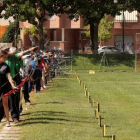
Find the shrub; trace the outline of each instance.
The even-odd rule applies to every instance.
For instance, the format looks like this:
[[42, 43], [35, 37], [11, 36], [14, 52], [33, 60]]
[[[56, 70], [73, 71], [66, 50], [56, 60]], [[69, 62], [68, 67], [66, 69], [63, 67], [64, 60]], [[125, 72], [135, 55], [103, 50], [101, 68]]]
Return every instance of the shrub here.
[[[0, 41], [2, 43], [10, 43], [14, 41], [15, 39], [15, 34], [18, 30], [18, 35], [19, 33], [18, 29], [19, 27], [19, 23], [17, 22], [10, 22], [10, 23], [5, 32]], [[15, 30], [15, 28], [16, 28], [16, 29]]]

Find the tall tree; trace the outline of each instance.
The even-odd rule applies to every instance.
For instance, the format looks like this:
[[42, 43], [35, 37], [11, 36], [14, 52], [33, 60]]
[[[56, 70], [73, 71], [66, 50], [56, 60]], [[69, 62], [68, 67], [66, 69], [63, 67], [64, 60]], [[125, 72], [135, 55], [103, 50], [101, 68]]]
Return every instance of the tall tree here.
[[17, 33], [16, 37], [15, 35], [15, 31], [16, 31], [20, 31], [18, 30], [19, 26], [18, 22], [9, 22], [9, 26], [7, 27], [5, 32], [2, 37], [0, 41], [2, 43], [10, 43], [15, 41], [15, 38], [17, 43], [19, 40], [20, 39], [18, 34], [20, 33], [18, 32]]
[[100, 46], [103, 44], [101, 43], [102, 41], [106, 42], [108, 40], [112, 37], [111, 30], [111, 29], [113, 25], [113, 20], [111, 19], [109, 19], [109, 15], [106, 15], [106, 13], [103, 19], [102, 18], [99, 24], [98, 37], [99, 43], [100, 41]]
[[[40, 37], [40, 48], [42, 49], [44, 48], [43, 31], [43, 24], [46, 19], [46, 15], [60, 14], [66, 12], [69, 16], [69, 18], [74, 18], [77, 14], [85, 19], [84, 20], [85, 25], [90, 25], [90, 33], [92, 45], [92, 50], [97, 50], [98, 48], [98, 28], [100, 21], [104, 16], [106, 14], [114, 16], [122, 10], [126, 10], [127, 9], [132, 10], [135, 8], [133, 7], [137, 5], [138, 0], [127, 0], [118, 0], [118, 4], [117, 2], [115, 5], [114, 0], [5, 0], [3, 6], [0, 7], [0, 14], [3, 10], [7, 11], [2, 15], [6, 18], [10, 17], [8, 16], [12, 16], [15, 18], [18, 14], [18, 18], [20, 21], [24, 21], [28, 20], [28, 22], [34, 25], [38, 28]], [[140, 9], [138, 5], [136, 9]]]
[[[107, 42], [106, 41], [112, 37], [111, 31], [110, 31], [112, 27], [113, 23], [113, 19], [109, 19], [109, 15], [107, 15], [105, 14], [104, 18], [102, 18], [99, 24], [98, 36], [98, 40], [100, 43], [100, 45], [102, 45], [101, 42], [103, 41]], [[90, 29], [89, 25], [87, 26], [85, 26], [86, 31], [87, 29], [86, 35], [89, 36], [90, 36]]]
[[[12, 5], [12, 4], [11, 2], [11, 7], [15, 7], [14, 8], [11, 12], [10, 16], [9, 17], [7, 13], [6, 12], [7, 8], [9, 8], [10, 9], [8, 5], [10, 2], [5, 0], [2, 0], [2, 5], [0, 7], [0, 18], [5, 17], [3, 18], [7, 19], [11, 16], [13, 16], [13, 17], [15, 21], [13, 23], [9, 23], [11, 24], [9, 28], [6, 29], [8, 30], [4, 36], [5, 39], [2, 41], [6, 40], [7, 34], [6, 36], [7, 32], [9, 36], [11, 33], [11, 35], [8, 39], [10, 40], [8, 41], [15, 42], [16, 43], [18, 39], [19, 29], [19, 25], [18, 14], [17, 10], [18, 10], [16, 6]], [[10, 29], [12, 26], [12, 30]]]
[[[38, 33], [38, 28], [34, 25], [29, 26], [31, 27], [26, 28], [26, 27], [22, 29], [24, 30], [22, 30], [24, 35], [29, 34], [30, 39], [32, 43], [32, 46], [36, 45], [36, 40], [35, 39], [36, 37], [39, 41], [40, 37]], [[46, 35], [47, 33], [44, 27], [43, 29], [43, 35]]]
[[[92, 45], [92, 50], [97, 50], [98, 48], [98, 30], [100, 21], [104, 16], [105, 14], [109, 15], [114, 16], [117, 14], [120, 14], [120, 12], [122, 9], [124, 10], [128, 8], [128, 5], [131, 10], [133, 7], [132, 5], [130, 6], [131, 1], [129, 0], [127, 0], [124, 2], [128, 4], [123, 5], [124, 0], [118, 0], [118, 2], [116, 3], [114, 3], [114, 0], [74, 0], [73, 3], [73, 7], [72, 5], [67, 8], [68, 9], [68, 13], [72, 19], [76, 14], [79, 14], [79, 16], [83, 17], [85, 25], [89, 25], [90, 27], [90, 34]], [[66, 0], [68, 4], [70, 1], [70, 0]]]
[[63, 13], [63, 7], [65, 3], [66, 2], [64, 2], [60, 0], [5, 0], [2, 7], [0, 7], [0, 13], [3, 11], [1, 10], [5, 10], [5, 13], [3, 14], [0, 14], [6, 19], [12, 16], [15, 18], [16, 18], [18, 14], [18, 20], [20, 21], [24, 21], [28, 20], [28, 22], [36, 26], [38, 29], [40, 37], [39, 43], [40, 45], [40, 49], [44, 49], [44, 45], [43, 28], [43, 24], [47, 19], [46, 20], [46, 15], [52, 16], [54, 14], [58, 14]]

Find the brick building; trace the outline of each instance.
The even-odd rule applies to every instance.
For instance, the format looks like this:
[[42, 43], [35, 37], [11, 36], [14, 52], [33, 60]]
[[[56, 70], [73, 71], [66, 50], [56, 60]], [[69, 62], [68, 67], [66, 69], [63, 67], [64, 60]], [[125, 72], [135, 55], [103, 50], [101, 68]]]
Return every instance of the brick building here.
[[[71, 51], [72, 50], [76, 52], [81, 48], [85, 46], [89, 41], [89, 40], [86, 36], [84, 31], [83, 30], [84, 26], [83, 23], [83, 19], [81, 18], [80, 17], [78, 21], [68, 19], [66, 14], [64, 14], [59, 17], [55, 15], [51, 17], [48, 17], [48, 19], [45, 23], [44, 21], [44, 26], [47, 31], [47, 36], [46, 40], [50, 40], [50, 46], [55, 49], [60, 49], [64, 51], [66, 53], [70, 53]], [[31, 46], [31, 42], [29, 38], [29, 35], [24, 35], [22, 31], [22, 30], [25, 26], [27, 28], [31, 25], [27, 22], [20, 22], [20, 35], [22, 39], [21, 44], [24, 46]]]
[[[60, 49], [64, 51], [66, 53], [70, 53], [72, 49], [75, 52], [90, 53], [89, 46], [89, 38], [86, 37], [84, 29], [83, 21], [82, 17], [81, 19], [80, 17], [78, 21], [74, 19], [72, 20], [68, 19], [66, 14], [64, 14], [59, 17], [55, 15], [51, 17], [48, 17], [48, 19], [44, 24], [44, 26], [47, 31], [47, 36], [46, 40], [50, 40], [50, 46], [55, 49]], [[112, 30], [111, 29], [112, 34], [112, 38], [106, 42], [103, 42], [103, 45], [112, 45], [118, 47], [121, 51], [123, 47], [123, 35], [124, 37], [124, 49], [128, 51], [130, 53], [135, 53], [135, 50], [139, 50], [140, 46], [140, 22], [139, 15], [136, 10], [130, 13], [126, 11], [124, 13], [124, 18], [121, 13], [121, 15], [115, 17], [114, 20], [114, 24]], [[31, 46], [31, 42], [29, 38], [29, 35], [24, 35], [22, 31], [25, 26], [27, 28], [31, 25], [27, 22], [20, 22], [20, 33], [21, 39], [20, 46], [22, 46], [26, 47]], [[124, 36], [123, 33], [123, 29], [124, 31]], [[123, 27], [123, 23], [124, 21], [124, 25]]]
[[[134, 11], [130, 13], [127, 11], [125, 11], [123, 17], [123, 12], [121, 12], [121, 15], [116, 16], [114, 19], [114, 24], [112, 30], [111, 29], [112, 34], [112, 38], [105, 43], [103, 44], [106, 45], [113, 45], [117, 47], [121, 50], [122, 50], [123, 46], [123, 36], [124, 36], [124, 50], [125, 50], [131, 54], [131, 53], [135, 53], [140, 47], [140, 22], [139, 13], [136, 12], [138, 11]], [[124, 35], [123, 35], [123, 31], [124, 31]]]

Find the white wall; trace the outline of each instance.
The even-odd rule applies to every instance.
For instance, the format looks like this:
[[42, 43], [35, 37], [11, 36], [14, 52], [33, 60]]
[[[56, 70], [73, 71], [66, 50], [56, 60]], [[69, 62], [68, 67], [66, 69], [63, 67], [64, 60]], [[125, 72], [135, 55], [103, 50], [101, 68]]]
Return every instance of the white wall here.
[[0, 25], [9, 25], [9, 21], [13, 22], [14, 20], [11, 16], [9, 19], [5, 20], [4, 18], [0, 18]]

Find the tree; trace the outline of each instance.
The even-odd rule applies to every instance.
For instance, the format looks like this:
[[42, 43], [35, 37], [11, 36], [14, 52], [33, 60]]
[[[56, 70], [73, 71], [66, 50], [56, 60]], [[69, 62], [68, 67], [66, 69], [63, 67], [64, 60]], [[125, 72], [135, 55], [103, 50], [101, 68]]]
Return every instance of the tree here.
[[[74, 17], [75, 14], [79, 14], [79, 16], [83, 17], [85, 25], [89, 25], [90, 34], [92, 45], [92, 50], [97, 50], [98, 48], [98, 29], [100, 21], [104, 16], [105, 14], [109, 15], [114, 16], [117, 14], [120, 14], [120, 12], [122, 9], [126, 9], [127, 7], [126, 5], [124, 6], [120, 3], [124, 1], [123, 0], [119, 0], [119, 2], [115, 4], [113, 0], [74, 0], [73, 5], [75, 6], [70, 6], [67, 13], [71, 16], [69, 17]], [[132, 1], [128, 0], [126, 1], [129, 3]], [[70, 1], [68, 0], [67, 0], [68, 2]]]
[[[84, 18], [84, 21], [85, 25], [89, 25], [90, 27], [90, 34], [92, 45], [92, 50], [97, 50], [98, 48], [98, 29], [100, 21], [104, 16], [106, 14], [113, 16], [114, 16], [118, 13], [119, 14], [122, 9], [124, 10], [129, 9], [130, 11], [134, 9], [134, 6], [136, 6], [136, 2], [138, 2], [138, 0], [134, 0], [132, 3], [132, 0], [125, 0], [125, 4], [123, 0], [118, 0], [118, 4], [114, 4], [114, 0], [6, 0], [0, 8], [0, 12], [1, 14], [2, 10], [6, 10], [5, 14], [2, 15], [7, 19], [10, 16], [17, 17], [18, 14], [18, 18], [20, 21], [24, 21], [28, 20], [28, 22], [36, 26], [38, 29], [40, 37], [40, 48], [42, 49], [44, 48], [43, 29], [43, 24], [47, 19], [46, 20], [46, 15], [52, 16], [53, 14], [60, 15], [64, 12], [68, 14], [70, 19], [74, 18], [76, 14]], [[138, 6], [137, 9], [139, 8], [140, 9]]]
[[[40, 35], [39, 35], [37, 27], [33, 25], [32, 25], [28, 28], [23, 28], [23, 31], [24, 35], [29, 34], [30, 39], [32, 42], [32, 46], [36, 45], [36, 40], [35, 39], [36, 37], [39, 41], [40, 39]], [[44, 27], [43, 29], [43, 35], [46, 35], [47, 33]]]
[[112, 37], [111, 31], [110, 31], [113, 25], [113, 20], [109, 20], [108, 17], [109, 19], [109, 15], [106, 15], [106, 13], [103, 19], [101, 19], [99, 26], [98, 35], [98, 39], [100, 43], [100, 47], [102, 45], [101, 42], [102, 41], [106, 42], [106, 41]]
[[138, 0], [133, 0], [133, 2], [132, 0], [130, 4], [129, 2], [128, 8], [129, 6], [129, 11], [136, 10], [140, 13], [140, 1]]
[[[7, 28], [3, 36], [0, 41], [0, 42], [5, 43], [10, 43], [14, 41], [15, 39], [15, 31], [19, 31], [18, 30], [19, 27], [17, 22], [11, 22]], [[19, 39], [19, 38], [17, 35], [17, 43]], [[16, 26], [16, 24], [17, 24], [17, 25]], [[16, 28], [15, 29], [15, 27], [16, 27]]]
[[21, 21], [27, 21], [28, 19], [28, 22], [36, 26], [38, 30], [40, 38], [39, 42], [40, 46], [40, 49], [44, 49], [44, 45], [43, 24], [47, 19], [46, 20], [46, 15], [52, 16], [54, 14], [58, 14], [63, 13], [63, 7], [65, 4], [66, 3], [62, 1], [64, 0], [5, 0], [2, 7], [0, 7], [0, 13], [3, 11], [1, 10], [5, 10], [5, 13], [3, 14], [0, 14], [6, 19], [10, 17], [11, 16], [15, 17], [14, 18], [18, 16], [18, 20]]
[[[6, 1], [7, 0], [2, 0], [2, 5], [0, 7], [0, 18], [5, 17], [3, 18], [7, 19], [11, 16], [13, 16], [13, 17], [15, 21], [12, 23], [10, 23], [10, 25], [7, 29], [5, 34], [4, 35], [2, 40], [1, 41], [5, 42], [7, 40], [9, 42], [15, 42], [17, 45], [17, 41], [19, 40], [19, 22], [18, 17], [17, 8], [16, 5], [12, 11], [10, 12], [14, 14], [10, 14], [10, 15], [9, 17], [7, 13], [6, 12], [7, 8], [11, 9], [10, 8], [8, 5], [10, 2], [8, 0]], [[5, 11], [4, 12], [4, 13], [1, 12]], [[11, 6], [13, 7], [12, 4]]]
[[[101, 46], [101, 41], [105, 41], [105, 42], [112, 37], [110, 30], [111, 30], [113, 24], [113, 20], [110, 20], [108, 19], [109, 17], [110, 16], [105, 14], [104, 18], [102, 18], [99, 24], [98, 36], [98, 40], [100, 43]], [[85, 26], [86, 31], [87, 29], [86, 35], [89, 36], [90, 36], [90, 29], [89, 25], [87, 26]]]
[[[97, 50], [98, 48], [98, 27], [101, 19], [104, 17], [105, 13], [114, 15], [116, 14], [115, 9], [116, 9], [116, 5], [114, 4], [112, 0], [95, 0], [97, 1], [91, 0], [83, 0], [85, 1], [78, 0], [74, 0], [74, 7], [73, 5], [71, 9], [70, 9], [68, 14], [72, 17], [72, 15], [79, 14], [79, 16], [83, 17], [84, 19], [84, 23], [85, 25], [89, 25], [90, 34], [92, 46], [92, 50]], [[75, 8], [75, 12], [74, 10]]]

